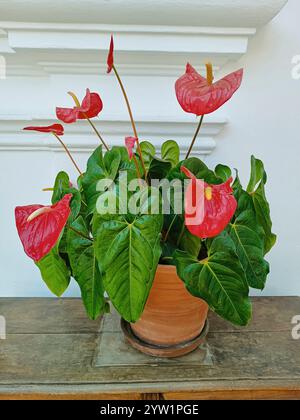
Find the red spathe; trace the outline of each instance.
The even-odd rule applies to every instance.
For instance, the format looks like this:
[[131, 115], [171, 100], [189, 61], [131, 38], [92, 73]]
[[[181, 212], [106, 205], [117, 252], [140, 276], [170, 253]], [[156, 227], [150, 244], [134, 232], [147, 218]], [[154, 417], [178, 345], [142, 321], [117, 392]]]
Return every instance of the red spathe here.
[[[185, 222], [188, 230], [194, 235], [202, 239], [211, 238], [220, 234], [230, 222], [237, 208], [237, 202], [233, 194], [233, 190], [231, 186], [233, 179], [229, 178], [224, 184], [216, 185], [211, 185], [197, 179], [189, 170], [182, 166], [181, 170], [191, 181], [186, 191], [185, 204], [185, 209], [190, 209], [194, 206], [189, 202], [196, 199], [195, 206], [204, 206], [197, 210], [198, 213], [202, 214], [201, 222], [197, 224], [193, 223], [193, 214], [185, 212]], [[196, 192], [196, 182], [202, 182], [203, 184], [204, 197], [197, 197]]]
[[90, 119], [95, 117], [99, 115], [103, 108], [103, 104], [99, 94], [95, 93], [91, 93], [89, 89], [86, 90], [86, 95], [83, 100], [80, 107], [66, 108], [56, 107], [56, 114], [58, 119], [68, 124], [76, 122], [79, 119]]
[[187, 64], [185, 74], [177, 80], [175, 85], [176, 95], [179, 103], [185, 112], [196, 114], [197, 116], [209, 114], [215, 111], [223, 105], [230, 99], [240, 86], [243, 78], [243, 68], [237, 71], [228, 75], [215, 83], [211, 84], [203, 77], [189, 64]]
[[[15, 216], [18, 233], [24, 248], [25, 253], [36, 262], [40, 260], [51, 251], [56, 244], [63, 229], [67, 222], [70, 212], [70, 201], [72, 197], [72, 194], [67, 194], [56, 204], [48, 207], [40, 205], [29, 205], [15, 208]], [[44, 208], [48, 211], [39, 215], [29, 222], [28, 217], [36, 211]]]
[[64, 133], [64, 127], [60, 124], [54, 124], [50, 126], [43, 126], [45, 127], [38, 126], [34, 126], [26, 127], [22, 130], [33, 131], [34, 131], [46, 133], [54, 133], [57, 135], [62, 136]]

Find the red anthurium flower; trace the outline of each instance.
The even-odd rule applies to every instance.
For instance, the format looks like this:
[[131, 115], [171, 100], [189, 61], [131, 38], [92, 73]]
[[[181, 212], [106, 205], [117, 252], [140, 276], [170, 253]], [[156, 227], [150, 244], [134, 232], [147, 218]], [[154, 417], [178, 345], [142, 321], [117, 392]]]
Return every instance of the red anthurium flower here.
[[111, 36], [111, 38], [109, 52], [107, 59], [107, 73], [110, 73], [112, 70], [114, 63], [114, 43], [113, 36]]
[[17, 207], [15, 210], [15, 215], [17, 230], [26, 254], [36, 262], [40, 260], [51, 251], [57, 242], [62, 231], [67, 222], [70, 212], [70, 201], [72, 197], [72, 194], [67, 194], [59, 202], [52, 206], [32, 205], [21, 207]]
[[177, 80], [175, 85], [176, 95], [179, 103], [185, 112], [196, 114], [197, 116], [204, 115], [214, 112], [229, 100], [241, 85], [243, 74], [243, 68], [237, 71], [228, 75], [215, 83], [213, 83], [213, 73], [212, 66], [210, 63], [206, 65], [207, 69], [207, 78], [202, 77], [190, 64], [187, 64], [185, 74]]
[[135, 145], [137, 141], [137, 138], [133, 137], [126, 137], [125, 139], [125, 143], [128, 153], [130, 160], [133, 158], [133, 150]]
[[[88, 119], [93, 118], [99, 115], [103, 108], [103, 104], [100, 96], [96, 93], [91, 93], [89, 89], [86, 90], [86, 95], [83, 100], [82, 103], [75, 107], [71, 108], [64, 108], [56, 107], [56, 114], [58, 119], [66, 123], [73, 123], [80, 119]], [[72, 94], [73, 98], [75, 96]]]
[[214, 237], [221, 233], [229, 223], [235, 213], [237, 206], [237, 202], [233, 195], [233, 190], [231, 186], [233, 179], [229, 178], [224, 184], [216, 185], [210, 185], [201, 180], [197, 179], [187, 168], [181, 166], [181, 171], [192, 180], [187, 188], [185, 200], [185, 223], [189, 231], [194, 235], [202, 239]]
[[41, 127], [35, 126], [25, 127], [24, 130], [42, 132], [46, 133], [50, 133], [52, 132], [60, 136], [64, 134], [64, 127], [60, 124], [54, 124], [50, 126]]

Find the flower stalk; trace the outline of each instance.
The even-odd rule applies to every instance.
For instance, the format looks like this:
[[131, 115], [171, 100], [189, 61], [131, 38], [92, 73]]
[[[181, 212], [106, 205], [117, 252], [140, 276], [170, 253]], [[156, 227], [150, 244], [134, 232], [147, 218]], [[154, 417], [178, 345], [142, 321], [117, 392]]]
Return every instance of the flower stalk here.
[[198, 125], [195, 133], [190, 146], [186, 155], [185, 159], [188, 159], [192, 151], [194, 145], [199, 133], [202, 126], [203, 121], [204, 117], [204, 115], [202, 115], [200, 119], [200, 121]]
[[136, 126], [128, 97], [124, 86], [120, 76], [115, 66], [113, 65], [112, 64], [112, 68], [115, 74], [119, 84], [125, 100], [128, 111], [132, 126], [133, 130], [134, 136], [137, 140], [137, 151], [139, 155], [145, 176], [145, 180], [147, 177], [147, 172], [142, 154], [137, 131]]
[[79, 172], [80, 176], [84, 175], [78, 166], [69, 150], [65, 144], [58, 135], [54, 132], [52, 132], [52, 133], [60, 143], [62, 145], [70, 159], [78, 172]]

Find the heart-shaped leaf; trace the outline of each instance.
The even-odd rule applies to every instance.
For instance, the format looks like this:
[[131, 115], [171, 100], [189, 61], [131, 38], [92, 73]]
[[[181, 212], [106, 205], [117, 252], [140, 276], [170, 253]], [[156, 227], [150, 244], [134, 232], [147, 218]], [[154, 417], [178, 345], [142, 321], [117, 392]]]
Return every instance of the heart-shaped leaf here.
[[99, 196], [103, 191], [99, 191], [97, 188], [97, 185], [100, 180], [107, 179], [113, 180], [117, 177], [119, 166], [121, 161], [121, 157], [120, 153], [119, 148], [113, 148], [105, 154], [103, 158], [102, 150], [102, 146], [99, 146], [93, 153], [89, 159], [87, 165], [87, 170], [82, 179], [82, 184], [85, 195], [86, 201], [87, 199], [88, 215], [94, 212], [96, 207], [96, 203]]
[[[97, 258], [103, 277], [105, 288], [113, 304], [123, 318], [130, 322], [136, 322], [140, 317], [142, 313], [151, 288], [154, 277], [161, 253], [160, 240], [160, 234], [162, 222], [162, 216], [158, 215], [137, 215], [133, 220], [127, 221], [127, 216], [111, 215], [111, 220], [102, 221], [94, 224], [94, 228], [98, 227], [96, 235], [95, 248]], [[109, 214], [104, 217], [109, 218]]]
[[267, 181], [267, 178], [263, 163], [258, 159], [252, 156], [251, 161], [251, 176], [249, 184], [247, 188], [248, 193], [250, 194], [252, 198], [257, 220], [263, 228], [265, 234], [265, 238], [264, 247], [265, 254], [269, 252], [275, 244], [277, 239], [276, 235], [272, 231], [272, 223], [270, 213], [270, 207], [266, 197], [265, 190], [265, 185]]
[[217, 177], [221, 178], [223, 182], [225, 182], [232, 176], [232, 172], [230, 168], [227, 166], [220, 164], [218, 165], [217, 165], [215, 169], [215, 173], [217, 176]]
[[93, 320], [97, 319], [99, 315], [103, 314], [106, 310], [106, 302], [104, 296], [104, 288], [102, 278], [95, 255], [93, 243], [91, 239], [89, 239], [89, 233], [85, 225], [83, 218], [80, 216], [71, 226], [67, 234], [68, 252], [70, 263], [72, 268], [73, 276], [81, 288], [82, 299], [89, 317]]
[[183, 180], [187, 178], [181, 171], [181, 167], [183, 166], [185, 167], [196, 176], [197, 179], [201, 179], [210, 184], [219, 184], [223, 183], [222, 178], [218, 177], [215, 173], [206, 166], [203, 161], [195, 157], [193, 157], [179, 163], [176, 167], [172, 169], [168, 175], [169, 180], [175, 179], [179, 179]]
[[144, 141], [140, 143], [140, 145], [144, 162], [146, 169], [148, 170], [150, 166], [150, 164], [156, 152], [155, 148], [151, 143], [147, 141]]
[[69, 285], [70, 281], [70, 273], [64, 261], [60, 256], [58, 251], [59, 243], [44, 257], [40, 261], [36, 262], [37, 267], [40, 269], [41, 275], [43, 279], [50, 291], [59, 297], [65, 292]]
[[156, 157], [154, 157], [151, 161], [149, 168], [148, 175], [149, 179], [155, 179], [160, 180], [166, 178], [172, 167], [172, 164], [168, 161], [163, 160]]
[[253, 210], [243, 210], [234, 221], [234, 222], [229, 225], [228, 230], [233, 241], [236, 247], [236, 250], [246, 275], [247, 281], [250, 287], [261, 290], [265, 288], [266, 279], [269, 272], [269, 264], [264, 259], [264, 255], [263, 251], [264, 247], [264, 233], [262, 228], [257, 222], [255, 214]]
[[174, 256], [176, 263], [178, 275], [184, 282], [187, 288], [191, 294], [206, 301], [212, 310], [225, 319], [236, 325], [243, 326], [247, 325], [251, 318], [251, 304], [248, 296], [249, 290], [243, 269], [235, 252], [233, 244], [228, 234], [224, 233], [212, 241], [208, 250], [208, 257], [200, 261], [186, 253], [181, 251], [177, 251]]
[[169, 140], [165, 142], [164, 142], [161, 148], [161, 155], [162, 159], [171, 163], [173, 169], [179, 162], [180, 152], [180, 150], [178, 144], [173, 140]]
[[80, 212], [82, 203], [81, 202], [81, 194], [76, 188], [72, 187], [70, 181], [69, 176], [66, 172], [62, 171], [57, 174], [55, 181], [52, 198], [52, 204], [55, 204], [63, 198], [67, 194], [72, 193], [72, 198], [70, 203], [71, 213], [69, 218], [69, 222], [75, 221]]

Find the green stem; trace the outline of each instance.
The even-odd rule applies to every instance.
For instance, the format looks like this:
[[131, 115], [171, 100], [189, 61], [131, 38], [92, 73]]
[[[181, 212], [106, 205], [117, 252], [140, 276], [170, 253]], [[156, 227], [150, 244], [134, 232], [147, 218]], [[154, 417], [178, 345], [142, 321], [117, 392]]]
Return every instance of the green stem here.
[[113, 69], [121, 89], [127, 106], [128, 111], [132, 126], [134, 135], [137, 140], [137, 149], [141, 162], [145, 176], [146, 180], [147, 178], [147, 173], [142, 154], [137, 131], [135, 122], [133, 116], [133, 115], [129, 101], [125, 88], [117, 70], [115, 66], [113, 66]]
[[198, 125], [194, 136], [193, 139], [189, 148], [186, 156], [185, 159], [188, 159], [198, 135], [202, 125], [204, 117], [204, 115], [202, 115], [200, 119], [200, 121]]
[[185, 231], [185, 222], [183, 222], [183, 223], [180, 234], [179, 235], [177, 242], [177, 245], [178, 247], [180, 243], [182, 238]]
[[137, 160], [135, 155], [133, 153], [133, 158], [136, 169], [137, 175], [140, 180], [141, 178], [140, 170], [139, 169]]
[[172, 228], [178, 216], [179, 215], [175, 215], [170, 224], [165, 236], [163, 240], [164, 244], [166, 242], [168, 238]]

